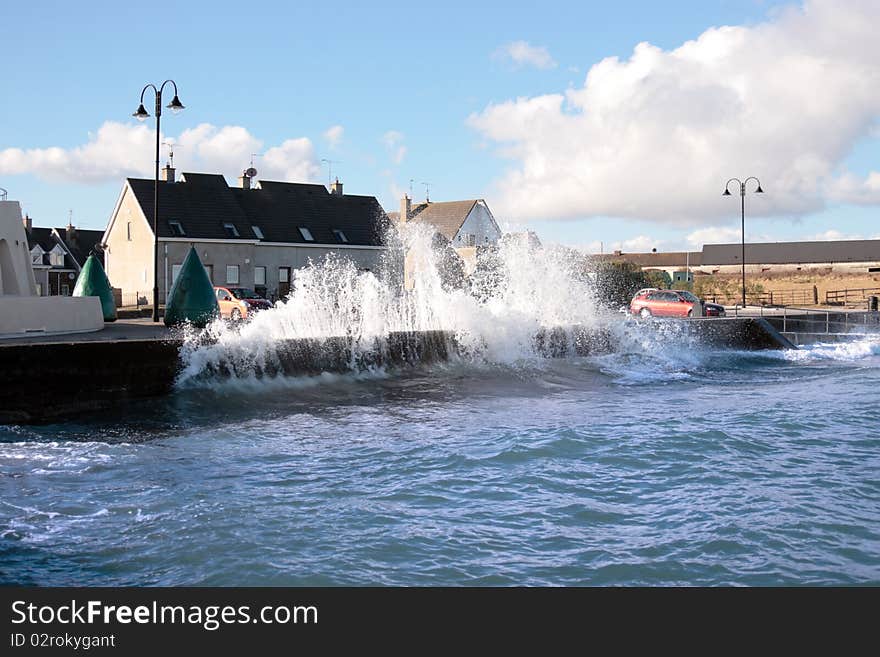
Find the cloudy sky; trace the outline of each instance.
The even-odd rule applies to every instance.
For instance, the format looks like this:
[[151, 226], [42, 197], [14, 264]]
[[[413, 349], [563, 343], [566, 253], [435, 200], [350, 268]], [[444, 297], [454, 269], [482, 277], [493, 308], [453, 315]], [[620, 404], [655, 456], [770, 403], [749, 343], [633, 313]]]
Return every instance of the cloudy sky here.
[[318, 8], [279, 3], [188, 2], [158, 14], [115, 2], [51, 2], [36, 0], [4, 8], [4, 23], [13, 28], [0, 43], [4, 66], [0, 112], [0, 184], [41, 225], [64, 225], [69, 209], [82, 227], [104, 228], [125, 176], [151, 177], [155, 123], [132, 119], [143, 84], [175, 78], [186, 111], [163, 114], [163, 142], [173, 143], [178, 170], [223, 172], [230, 182], [252, 161], [263, 179], [327, 182], [330, 165], [351, 193], [374, 194], [389, 211], [409, 188], [422, 199], [428, 182], [434, 200], [485, 197], [502, 224], [535, 230], [545, 239], [588, 249], [664, 250], [739, 239], [739, 198], [720, 196], [727, 178], [757, 176], [767, 193], [747, 196], [747, 234], [752, 241], [880, 236], [880, 43], [874, 33], [880, 14], [877, 0], [809, 0], [803, 3], [738, 0], [508, 3], [446, 2], [442, 7], [412, 3], [330, 3]]

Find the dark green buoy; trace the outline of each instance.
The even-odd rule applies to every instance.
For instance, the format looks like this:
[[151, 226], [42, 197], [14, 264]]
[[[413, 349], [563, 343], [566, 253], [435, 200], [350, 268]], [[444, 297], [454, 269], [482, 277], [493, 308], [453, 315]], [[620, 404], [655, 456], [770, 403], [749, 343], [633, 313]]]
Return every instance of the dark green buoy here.
[[81, 297], [95, 296], [100, 298], [104, 322], [110, 322], [116, 321], [117, 317], [115, 304], [110, 283], [100, 262], [94, 255], [89, 255], [78, 277], [72, 296]]
[[195, 249], [191, 247], [172, 286], [166, 305], [164, 317], [164, 323], [168, 326], [189, 322], [198, 327], [203, 327], [219, 315], [219, 308], [212, 284], [202, 263]]

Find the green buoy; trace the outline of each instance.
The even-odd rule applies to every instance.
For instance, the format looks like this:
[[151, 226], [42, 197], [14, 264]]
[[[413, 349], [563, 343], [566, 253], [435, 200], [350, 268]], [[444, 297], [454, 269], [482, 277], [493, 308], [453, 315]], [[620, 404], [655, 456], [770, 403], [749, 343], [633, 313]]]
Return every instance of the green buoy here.
[[77, 297], [84, 297], [95, 296], [100, 298], [104, 322], [110, 322], [116, 321], [117, 317], [115, 304], [110, 283], [100, 262], [94, 255], [89, 255], [78, 277], [72, 296]]
[[212, 284], [202, 263], [195, 249], [191, 247], [172, 286], [165, 309], [164, 322], [167, 326], [175, 325], [188, 322], [197, 327], [203, 327], [219, 315], [219, 308]]

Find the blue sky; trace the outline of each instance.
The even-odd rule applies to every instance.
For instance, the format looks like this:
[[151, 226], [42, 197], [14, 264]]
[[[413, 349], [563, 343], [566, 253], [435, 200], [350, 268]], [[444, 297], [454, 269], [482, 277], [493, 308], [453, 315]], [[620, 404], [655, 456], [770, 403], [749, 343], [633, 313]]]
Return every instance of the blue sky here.
[[[424, 197], [423, 181], [430, 181], [433, 200], [486, 197], [500, 221], [535, 230], [546, 240], [594, 248], [679, 248], [699, 240], [736, 239], [739, 223], [737, 200], [720, 197], [723, 176], [760, 175], [769, 200], [748, 198], [748, 233], [756, 239], [789, 239], [816, 236], [878, 235], [875, 186], [869, 177], [879, 154], [876, 96], [844, 85], [839, 94], [859, 98], [857, 113], [840, 97], [842, 122], [826, 120], [838, 111], [821, 95], [792, 99], [794, 109], [816, 103], [816, 116], [782, 145], [769, 138], [734, 154], [713, 153], [719, 172], [702, 179], [701, 144], [729, 144], [698, 118], [713, 115], [715, 89], [698, 88], [688, 107], [706, 100], [707, 110], [683, 123], [693, 150], [681, 155], [688, 186], [677, 184], [668, 161], [651, 162], [658, 147], [655, 130], [629, 137], [618, 167], [607, 161], [615, 138], [576, 118], [608, 100], [610, 116], [621, 117], [635, 105], [629, 71], [638, 69], [654, 90], [648, 122], [662, 130], [696, 73], [668, 54], [716, 26], [740, 26], [755, 52], [786, 40], [765, 35], [764, 24], [784, 35], [810, 29], [810, 20], [785, 17], [786, 12], [818, 15], [813, 23], [827, 25], [818, 6], [746, 0], [684, 2], [404, 3], [263, 3], [192, 2], [165, 6], [157, 13], [149, 5], [112, 2], [33, 2], [5, 6], [3, 101], [0, 105], [0, 184], [41, 225], [64, 225], [70, 209], [80, 227], [104, 228], [126, 174], [151, 175], [151, 138], [131, 116], [143, 84], [174, 77], [187, 111], [163, 114], [163, 133], [182, 143], [175, 158], [184, 169], [224, 171], [229, 179], [248, 164], [250, 148], [269, 154], [254, 164], [278, 177], [327, 181], [326, 157], [350, 193], [373, 194], [391, 210], [412, 178], [416, 200]], [[742, 114], [769, 125], [777, 108], [786, 123], [781, 101], [746, 80]], [[570, 95], [559, 108], [532, 110], [546, 100], [584, 90], [587, 72], [609, 56], [621, 61], [587, 92], [583, 107]], [[802, 62], [826, 58], [845, 68], [851, 57], [832, 44], [812, 54], [798, 51], [799, 89], [813, 83]], [[734, 46], [708, 44], [696, 55], [697, 61]], [[644, 41], [657, 49], [634, 59], [634, 48]], [[758, 63], [729, 75], [760, 76]], [[815, 125], [827, 125], [835, 139], [816, 137]], [[802, 159], [790, 146], [801, 134], [804, 142]], [[556, 125], [575, 136], [560, 144]], [[786, 50], [766, 51], [776, 61], [786, 58]], [[626, 178], [625, 194], [608, 193]], [[98, 137], [106, 122], [122, 124]], [[873, 10], [856, 0], [852, 12]], [[642, 126], [638, 112], [625, 125]], [[668, 100], [669, 113], [653, 113]], [[853, 40], [842, 26], [840, 42]], [[739, 37], [719, 35], [740, 47]], [[645, 166], [625, 165], [629, 156]]]

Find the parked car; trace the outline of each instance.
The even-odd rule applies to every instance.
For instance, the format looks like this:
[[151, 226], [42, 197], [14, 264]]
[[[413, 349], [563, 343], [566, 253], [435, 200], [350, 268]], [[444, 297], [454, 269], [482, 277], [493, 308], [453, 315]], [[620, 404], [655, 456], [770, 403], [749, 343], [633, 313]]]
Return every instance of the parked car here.
[[[692, 317], [694, 304], [700, 301], [697, 296], [687, 290], [640, 290], [633, 298], [630, 305], [630, 312], [644, 317], [656, 316], [661, 317]], [[723, 306], [717, 304], [703, 302], [704, 316], [715, 317], [725, 316], [725, 312]]]
[[273, 304], [251, 289], [238, 287], [215, 286], [214, 289], [222, 317], [237, 321], [248, 318], [255, 312], [271, 308]]

